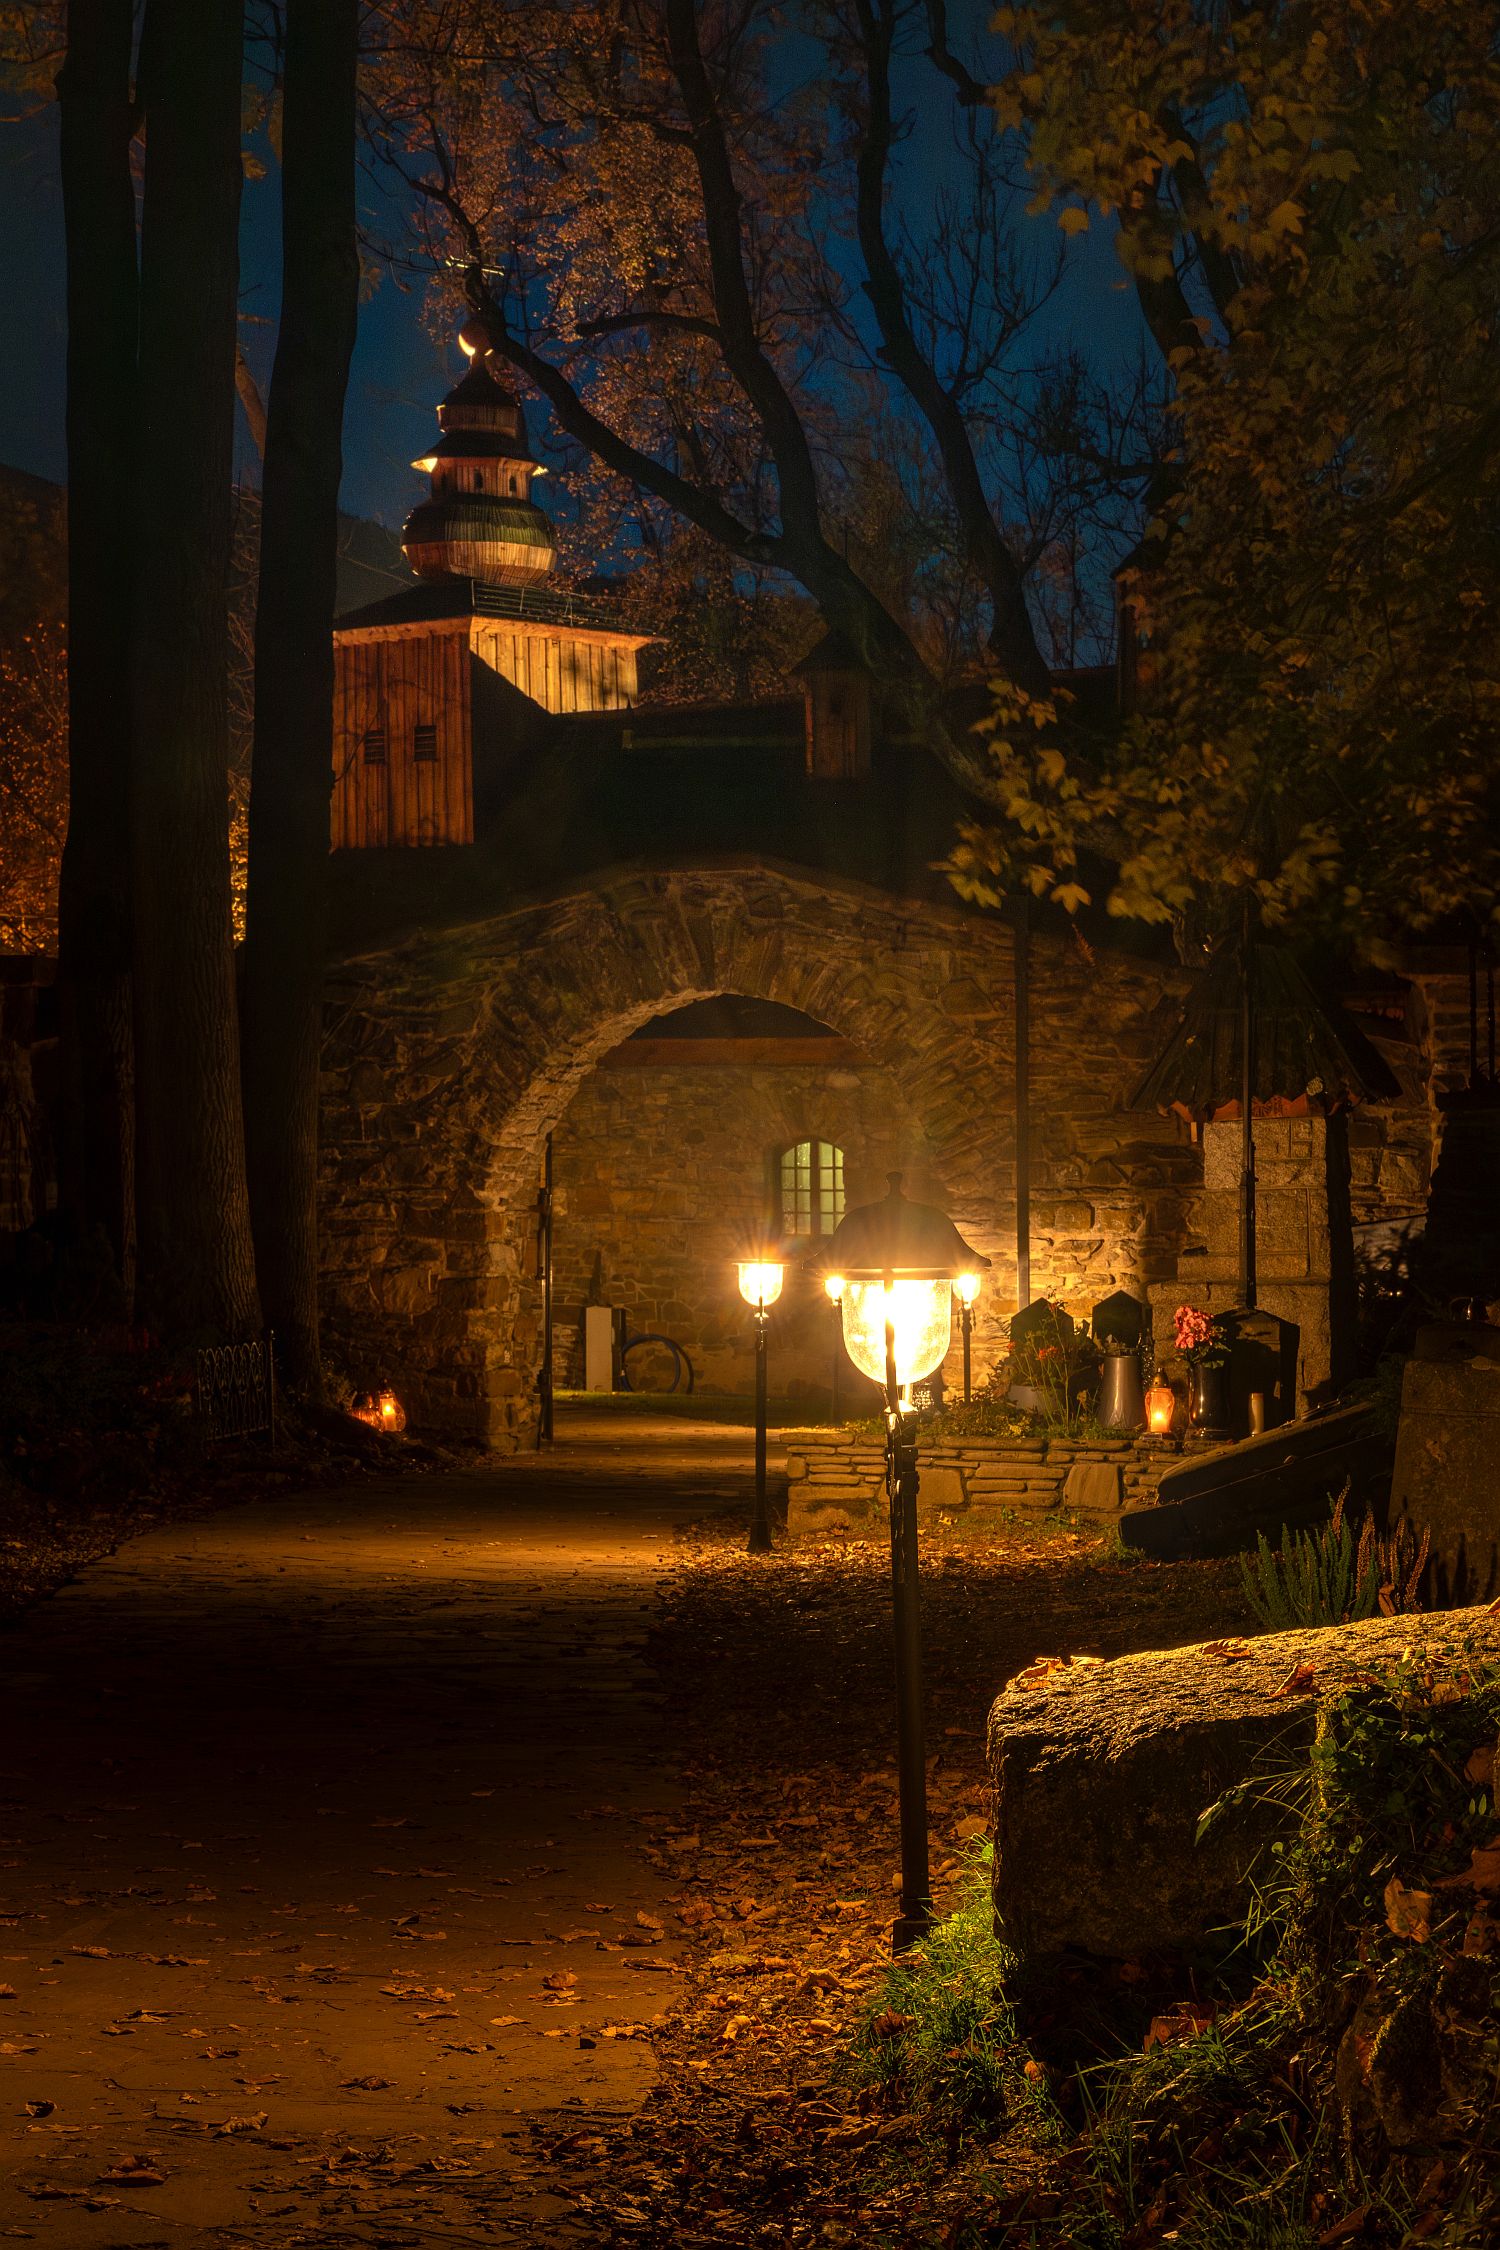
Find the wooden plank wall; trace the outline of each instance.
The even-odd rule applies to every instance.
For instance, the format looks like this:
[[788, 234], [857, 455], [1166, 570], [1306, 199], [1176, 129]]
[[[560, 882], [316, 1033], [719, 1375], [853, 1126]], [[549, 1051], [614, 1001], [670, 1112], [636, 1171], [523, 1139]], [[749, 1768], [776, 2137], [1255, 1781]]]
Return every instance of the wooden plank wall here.
[[[335, 646], [334, 782], [331, 833], [333, 849], [458, 844], [473, 840], [470, 669], [466, 620], [455, 620], [452, 626], [372, 639], [338, 639]], [[366, 732], [383, 727], [387, 744], [385, 765], [367, 762], [363, 751]], [[419, 761], [414, 755], [417, 726], [436, 728], [437, 759]]]
[[549, 712], [578, 712], [632, 708], [637, 698], [636, 652], [633, 647], [578, 637], [561, 630], [543, 632], [475, 618], [471, 645], [482, 662]]
[[[637, 652], [632, 646], [475, 618], [457, 620], [335, 641], [334, 779], [330, 838], [334, 849], [457, 844], [474, 840], [471, 653], [550, 713], [632, 708], [637, 696]], [[413, 757], [417, 727], [436, 727], [438, 756], [434, 763]], [[366, 762], [365, 733], [382, 728], [386, 739], [385, 765]]]
[[814, 672], [806, 681], [807, 770], [810, 776], [834, 779], [863, 779], [869, 775], [871, 754], [871, 700], [868, 680], [850, 672]]

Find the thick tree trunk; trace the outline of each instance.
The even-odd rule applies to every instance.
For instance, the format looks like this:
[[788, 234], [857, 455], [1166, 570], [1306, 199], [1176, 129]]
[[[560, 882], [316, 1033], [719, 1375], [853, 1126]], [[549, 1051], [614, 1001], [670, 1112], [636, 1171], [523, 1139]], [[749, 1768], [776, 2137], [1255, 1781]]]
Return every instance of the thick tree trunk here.
[[316, 1392], [320, 1387], [317, 1309], [317, 1099], [333, 712], [332, 616], [334, 610], [342, 422], [349, 364], [356, 332], [359, 275], [355, 235], [356, 0], [288, 0], [282, 149], [283, 283], [278, 339], [267, 412], [256, 639], [255, 717], [243, 1001], [246, 1130], [257, 1270], [265, 1315], [277, 1330], [291, 1379]]
[[101, 1267], [111, 1261], [126, 1302], [134, 1280], [133, 1119], [129, 867], [125, 845], [131, 748], [129, 705], [136, 424], [137, 241], [131, 172], [133, 0], [70, 0], [66, 59], [58, 79], [61, 176], [67, 245], [67, 368], [69, 668], [69, 825], [61, 869], [59, 963], [62, 1047], [62, 1109], [59, 1153], [62, 1212], [77, 1243], [99, 1249]]
[[227, 764], [227, 626], [240, 180], [241, 0], [150, 0], [153, 73], [141, 244], [141, 475], [135, 534], [138, 563], [134, 677], [136, 738], [131, 797], [138, 1137], [139, 1302], [145, 1319], [169, 1335], [240, 1335], [255, 1327], [257, 1309], [245, 1180], [230, 912]]

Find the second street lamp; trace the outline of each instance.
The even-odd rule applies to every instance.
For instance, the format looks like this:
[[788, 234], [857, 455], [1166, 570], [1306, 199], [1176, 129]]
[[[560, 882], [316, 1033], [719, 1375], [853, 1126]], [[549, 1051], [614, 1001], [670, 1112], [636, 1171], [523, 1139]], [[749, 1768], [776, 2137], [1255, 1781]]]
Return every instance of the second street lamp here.
[[977, 1272], [964, 1272], [957, 1276], [954, 1283], [954, 1292], [959, 1300], [963, 1358], [963, 1399], [966, 1406], [972, 1402], [972, 1354], [973, 1308], [981, 1287], [981, 1275]]
[[832, 1308], [834, 1319], [834, 1336], [831, 1391], [831, 1409], [834, 1420], [838, 1418], [840, 1399], [840, 1370], [842, 1353], [841, 1312], [844, 1283], [842, 1274], [830, 1273], [825, 1276], [823, 1286]]
[[854, 1365], [883, 1387], [886, 1434], [886, 1485], [890, 1511], [900, 1802], [901, 1905], [893, 1927], [893, 1950], [903, 1951], [923, 1935], [931, 1923], [920, 1628], [920, 1588], [917, 1537], [917, 1424], [909, 1406], [911, 1386], [939, 1368], [951, 1343], [953, 1294], [963, 1285], [971, 1305], [989, 1261], [966, 1244], [944, 1212], [906, 1200], [898, 1173], [892, 1173], [887, 1198], [847, 1213], [829, 1243], [826, 1264], [843, 1281], [841, 1304], [844, 1344]]
[[750, 1553], [769, 1553], [772, 1547], [767, 1498], [767, 1329], [769, 1308], [776, 1303], [782, 1292], [785, 1270], [782, 1264], [768, 1259], [741, 1261], [736, 1269], [741, 1296], [755, 1314], [755, 1411], [756, 1417], [755, 1498], [747, 1549]]

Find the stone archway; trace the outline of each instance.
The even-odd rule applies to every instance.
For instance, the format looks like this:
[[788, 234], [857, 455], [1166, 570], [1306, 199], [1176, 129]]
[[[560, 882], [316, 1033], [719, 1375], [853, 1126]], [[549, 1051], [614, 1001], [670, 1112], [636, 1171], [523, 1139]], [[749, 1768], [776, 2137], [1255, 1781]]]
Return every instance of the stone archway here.
[[[925, 1134], [947, 1206], [965, 1234], [997, 1259], [994, 1313], [1004, 1313], [1013, 1221], [1011, 938], [1001, 921], [755, 861], [704, 868], [605, 875], [589, 888], [420, 934], [338, 964], [330, 974], [325, 1020], [323, 1254], [330, 1353], [361, 1381], [383, 1372], [402, 1385], [417, 1419], [502, 1442], [520, 1437], [532, 1416], [534, 1342], [524, 1326], [523, 1232], [543, 1141], [599, 1058], [652, 1016], [724, 992], [787, 1004], [831, 1027], [889, 1073]], [[1081, 1067], [1040, 1071], [1041, 1096], [1058, 1112], [1054, 1143], [1066, 1156], [1082, 1119], [1108, 1120], [1149, 1040], [1161, 979], [1138, 962], [1091, 969], [1044, 945], [1039, 993], [1093, 1035], [1070, 1040]], [[1106, 1167], [1126, 1238], [1146, 1231], [1118, 1131], [1084, 1136]], [[1117, 1280], [1123, 1261], [1108, 1257], [1088, 1279]]]

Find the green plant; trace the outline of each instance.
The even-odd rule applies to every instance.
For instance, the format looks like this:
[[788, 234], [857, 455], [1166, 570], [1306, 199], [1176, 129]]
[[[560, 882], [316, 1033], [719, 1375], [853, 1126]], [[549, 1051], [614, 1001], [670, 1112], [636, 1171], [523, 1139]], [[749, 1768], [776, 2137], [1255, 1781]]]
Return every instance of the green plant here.
[[904, 2106], [919, 2109], [946, 2128], [973, 2131], [1020, 2107], [1044, 2113], [1050, 2108], [1043, 2078], [1028, 2075], [1004, 1981], [1014, 1968], [1014, 1956], [993, 1935], [990, 1899], [991, 1847], [986, 1843], [972, 1856], [963, 1874], [959, 1908], [934, 1926], [920, 1946], [894, 1960], [874, 1988], [857, 2027], [849, 2068], [858, 2082], [894, 2093]]
[[1268, 1631], [1342, 1623], [1374, 1616], [1405, 1614], [1423, 1609], [1422, 1586], [1430, 1551], [1430, 1535], [1425, 1529], [1419, 1537], [1405, 1520], [1390, 1534], [1380, 1535], [1372, 1515], [1367, 1513], [1356, 1538], [1346, 1518], [1347, 1487], [1339, 1496], [1328, 1524], [1315, 1531], [1292, 1532], [1283, 1526], [1280, 1548], [1273, 1550], [1263, 1531], [1258, 1536], [1256, 1555], [1241, 1559], [1245, 1595], [1259, 1623]]

